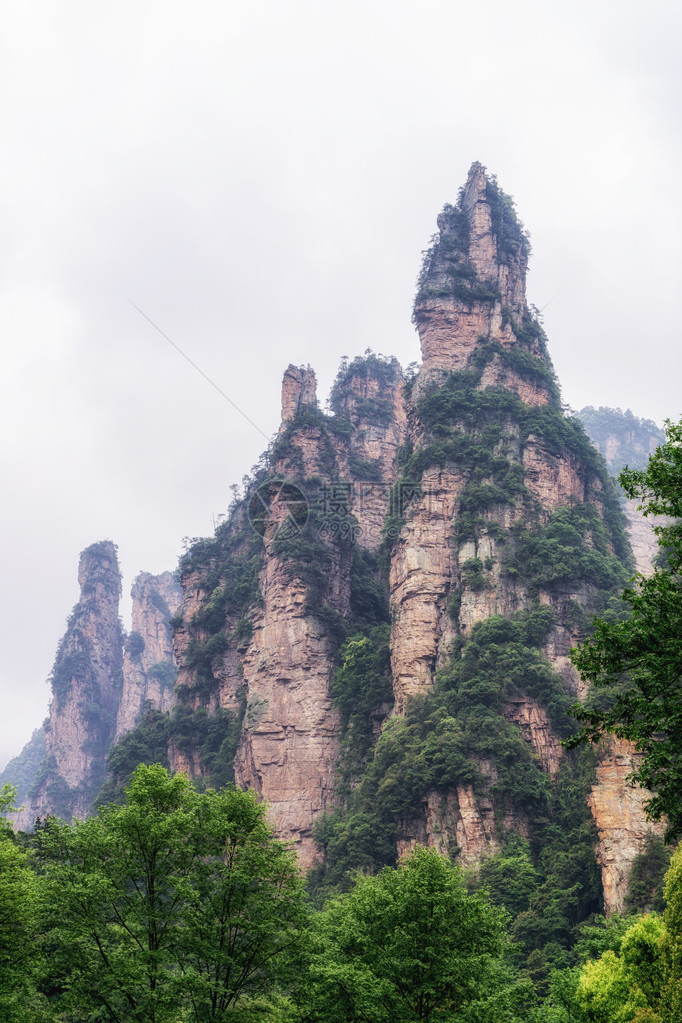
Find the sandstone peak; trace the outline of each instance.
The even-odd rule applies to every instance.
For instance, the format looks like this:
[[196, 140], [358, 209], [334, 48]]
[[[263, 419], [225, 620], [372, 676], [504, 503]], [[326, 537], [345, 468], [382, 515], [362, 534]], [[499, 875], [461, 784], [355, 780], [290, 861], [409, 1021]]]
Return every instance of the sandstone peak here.
[[93, 597], [118, 601], [121, 595], [122, 582], [117, 555], [117, 546], [111, 541], [105, 540], [93, 544], [83, 550], [79, 558], [78, 580], [81, 591], [81, 600]]
[[425, 372], [465, 369], [473, 350], [484, 340], [510, 347], [519, 342], [519, 325], [529, 318], [525, 292], [525, 279], [529, 250], [528, 237], [516, 216], [513, 200], [500, 189], [494, 177], [487, 175], [482, 163], [473, 163], [456, 205], [445, 204], [437, 220], [439, 231], [424, 256], [414, 308], [414, 321], [420, 336]]
[[282, 422], [287, 422], [294, 419], [301, 406], [305, 405], [317, 407], [316, 378], [314, 370], [309, 366], [295, 366], [291, 363], [284, 373], [282, 385]]

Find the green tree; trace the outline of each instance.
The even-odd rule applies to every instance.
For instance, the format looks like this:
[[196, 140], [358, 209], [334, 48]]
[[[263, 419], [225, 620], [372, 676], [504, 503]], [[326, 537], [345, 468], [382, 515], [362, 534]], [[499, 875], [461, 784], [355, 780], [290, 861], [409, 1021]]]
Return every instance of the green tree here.
[[665, 974], [665, 984], [662, 996], [661, 1018], [667, 1023], [675, 1023], [682, 1018], [682, 845], [678, 845], [665, 879], [664, 890], [666, 905], [664, 916], [666, 931], [662, 944], [662, 952]]
[[84, 1018], [112, 1023], [177, 1023], [179, 1018], [201, 1021], [224, 1020], [229, 1010], [239, 1019], [239, 1009], [270, 984], [275, 962], [301, 917], [301, 888], [290, 853], [272, 838], [264, 821], [264, 810], [251, 794], [233, 791], [198, 793], [183, 775], [171, 776], [159, 765], [137, 767], [126, 793], [126, 804], [102, 807], [97, 816], [71, 826], [51, 819], [38, 836], [50, 966], [44, 982], [62, 1008]]
[[654, 914], [636, 919], [628, 928], [622, 937], [619, 953], [608, 949], [596, 960], [589, 960], [583, 965], [576, 991], [578, 1003], [589, 1023], [630, 1023], [637, 1020], [657, 1020], [662, 988], [664, 965], [662, 955], [662, 945], [666, 930], [662, 919]]
[[633, 587], [625, 590], [622, 596], [631, 614], [623, 621], [596, 620], [594, 633], [571, 655], [584, 680], [593, 684], [593, 697], [584, 705], [573, 708], [576, 716], [583, 724], [583, 730], [569, 742], [573, 745], [586, 740], [595, 742], [608, 732], [632, 741], [643, 756], [632, 778], [654, 793], [646, 808], [653, 819], [668, 818], [667, 840], [682, 835], [682, 424], [666, 423], [666, 443], [655, 450], [645, 470], [624, 470], [618, 478], [629, 498], [641, 498], [644, 515], [666, 516], [672, 521], [654, 526], [660, 550], [657, 566], [650, 577], [636, 576]]
[[507, 1009], [515, 997], [500, 959], [506, 947], [505, 914], [491, 905], [485, 893], [468, 894], [457, 868], [433, 850], [419, 849], [396, 869], [385, 867], [376, 877], [359, 877], [352, 892], [330, 901], [318, 920], [307, 972], [302, 977], [297, 997], [306, 1020], [330, 1023], [381, 1023], [465, 1019], [470, 1011], [474, 1019], [498, 1020], [502, 1002]]
[[[36, 915], [36, 892], [35, 877], [26, 852], [19, 846], [9, 826], [3, 819], [0, 823], [0, 1018], [5, 1023], [20, 1023], [35, 1018], [30, 1012], [35, 1003], [35, 974], [40, 952], [37, 938]], [[0, 816], [14, 809], [15, 790], [10, 784], [0, 788]]]
[[202, 796], [204, 854], [196, 864], [192, 876], [192, 898], [188, 901], [179, 949], [179, 958], [190, 995], [192, 1018], [203, 1023], [217, 1023], [231, 1017], [230, 1013], [267, 991], [283, 968], [307, 919], [303, 903], [303, 884], [293, 856], [284, 844], [274, 840], [264, 818], [264, 808], [253, 795], [231, 788], [214, 795]]

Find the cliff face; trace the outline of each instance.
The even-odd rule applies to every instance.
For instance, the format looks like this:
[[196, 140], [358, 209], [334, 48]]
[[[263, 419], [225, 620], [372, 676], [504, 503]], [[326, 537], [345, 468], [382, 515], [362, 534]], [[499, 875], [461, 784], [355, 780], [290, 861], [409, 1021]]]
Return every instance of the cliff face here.
[[93, 799], [105, 776], [105, 758], [114, 733], [116, 713], [122, 685], [122, 632], [118, 616], [121, 582], [115, 544], [105, 541], [88, 547], [81, 555], [78, 574], [80, 598], [69, 619], [66, 632], [59, 646], [51, 678], [53, 698], [45, 731], [46, 758], [26, 804], [15, 825], [23, 829], [30, 828], [36, 818], [52, 813], [68, 820], [87, 817]]
[[[191, 706], [195, 712], [222, 707], [239, 717], [241, 729], [234, 762], [235, 782], [255, 789], [267, 801], [272, 822], [280, 836], [295, 843], [302, 867], [309, 867], [320, 857], [312, 836], [313, 823], [334, 801], [340, 730], [339, 714], [329, 692], [337, 661], [339, 630], [352, 616], [352, 568], [355, 548], [376, 551], [387, 510], [404, 423], [402, 374], [396, 361], [362, 361], [344, 369], [334, 390], [335, 416], [326, 416], [318, 409], [314, 374], [309, 368], [288, 367], [282, 386], [282, 425], [270, 455], [268, 470], [256, 481], [248, 503], [235, 511], [211, 552], [191, 551], [184, 564], [182, 622], [175, 635], [175, 650], [180, 668], [175, 700], [178, 706]], [[172, 745], [171, 765], [195, 775], [206, 774], [207, 764]], [[250, 580], [237, 592], [230, 578], [237, 564]], [[196, 670], [197, 643], [209, 652], [205, 668]], [[198, 684], [203, 669], [205, 685]]]
[[183, 593], [174, 573], [168, 572], [156, 576], [142, 572], [137, 577], [131, 590], [132, 602], [131, 632], [126, 641], [123, 663], [123, 684], [116, 720], [115, 739], [135, 728], [146, 704], [162, 712], [170, 709], [174, 682], [177, 675], [173, 651], [170, 620], [179, 610]]
[[599, 832], [597, 857], [601, 870], [605, 906], [608, 912], [625, 913], [630, 871], [635, 857], [642, 851], [647, 834], [663, 835], [666, 827], [659, 822], [647, 821], [644, 808], [648, 793], [627, 781], [637, 764], [638, 756], [629, 742], [619, 739], [612, 739], [607, 742], [596, 771], [596, 780], [589, 797], [589, 804]]

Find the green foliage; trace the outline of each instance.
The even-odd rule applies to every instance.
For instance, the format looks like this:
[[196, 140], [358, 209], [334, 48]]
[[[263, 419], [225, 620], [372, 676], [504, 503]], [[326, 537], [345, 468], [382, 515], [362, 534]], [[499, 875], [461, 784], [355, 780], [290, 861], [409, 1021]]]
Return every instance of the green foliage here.
[[291, 579], [296, 578], [301, 579], [307, 588], [307, 603], [312, 608], [318, 607], [323, 603], [333, 565], [333, 556], [331, 545], [320, 538], [320, 522], [314, 512], [304, 530], [294, 533], [279, 532], [274, 539], [272, 546], [273, 551], [281, 560]]
[[[196, 583], [207, 596], [191, 620], [186, 622], [180, 616], [171, 622], [172, 627], [184, 626], [189, 636], [183, 664], [192, 674], [191, 681], [183, 687], [185, 691], [180, 697], [194, 695], [207, 705], [219, 685], [216, 670], [230, 643], [242, 644], [250, 639], [251, 627], [250, 614], [261, 599], [258, 580], [263, 561], [263, 539], [249, 524], [246, 513], [246, 501], [235, 507], [229, 520], [218, 527], [214, 538], [195, 540], [179, 563], [182, 575], [193, 573], [196, 577]], [[159, 671], [158, 666], [153, 666], [150, 672]]]
[[[533, 593], [545, 581], [555, 586], [585, 582], [613, 592], [624, 584], [626, 571], [634, 567], [619, 500], [602, 459], [592, 446], [580, 423], [565, 417], [555, 402], [540, 406], [526, 406], [512, 391], [493, 387], [479, 389], [482, 370], [491, 358], [517, 359], [516, 372], [525, 373], [521, 364], [526, 359], [528, 372], [546, 364], [522, 351], [513, 356], [498, 345], [480, 344], [467, 370], [450, 374], [443, 383], [420, 397], [415, 411], [426, 434], [426, 442], [414, 451], [405, 451], [402, 460], [402, 480], [417, 486], [427, 468], [452, 466], [465, 477], [453, 534], [459, 543], [488, 534], [503, 542], [507, 537], [491, 516], [491, 510], [506, 504], [525, 508], [525, 523], [516, 525], [516, 537], [523, 550], [516, 559], [512, 551], [507, 562], [508, 574], [526, 570], [525, 554], [532, 554], [537, 578], [528, 580]], [[570, 456], [585, 467], [585, 493], [601, 504], [601, 516], [593, 505], [584, 505], [583, 511], [564, 509], [549, 523], [546, 537], [539, 525], [537, 504], [524, 484], [521, 453], [528, 443], [540, 444], [547, 459]], [[561, 554], [552, 579], [553, 557], [546, 557], [546, 546]], [[396, 520], [394, 533], [401, 523]]]
[[481, 864], [477, 876], [477, 882], [487, 890], [493, 903], [506, 909], [511, 919], [528, 910], [531, 897], [540, 884], [541, 876], [533, 863], [529, 843], [517, 833], [511, 832], [501, 852], [484, 860]]
[[377, 381], [379, 385], [377, 397], [365, 397], [353, 395], [353, 404], [357, 415], [372, 425], [385, 425], [393, 419], [393, 408], [391, 403], [381, 397], [382, 393], [402, 379], [402, 373], [398, 361], [393, 357], [387, 357], [367, 349], [364, 356], [359, 356], [350, 361], [344, 358], [341, 363], [330, 394], [329, 405], [335, 415], [340, 417], [348, 413], [347, 405], [351, 382], [356, 379], [367, 381], [371, 379]]
[[[494, 301], [499, 298], [499, 288], [496, 281], [485, 281], [478, 278], [475, 267], [469, 259], [469, 224], [462, 205], [463, 197], [461, 193], [456, 207], [446, 203], [438, 218], [439, 233], [432, 237], [428, 249], [422, 253], [422, 263], [418, 277], [413, 319], [416, 324], [421, 303], [431, 296], [454, 297], [464, 302], [483, 301]], [[530, 252], [530, 243], [528, 234], [517, 217], [513, 200], [501, 190], [494, 176], [488, 176], [486, 183], [486, 198], [490, 208], [493, 233], [496, 239], [498, 260], [503, 264], [518, 262], [526, 266]]]
[[657, 567], [651, 577], [636, 576], [635, 586], [624, 591], [623, 600], [631, 613], [624, 621], [595, 621], [595, 633], [571, 655], [584, 680], [611, 697], [604, 708], [597, 703], [575, 707], [576, 716], [583, 724], [583, 730], [570, 742], [597, 741], [606, 731], [631, 740], [643, 755], [632, 777], [655, 794], [646, 806], [652, 819], [668, 818], [668, 840], [682, 834], [682, 700], [679, 693], [682, 669], [682, 424], [666, 423], [667, 442], [651, 457], [647, 470], [622, 471], [619, 479], [628, 496], [642, 498], [645, 514], [670, 516], [671, 524], [655, 527], [659, 543], [668, 550], [666, 565]]
[[109, 777], [100, 790], [93, 804], [94, 810], [110, 802], [123, 803], [125, 796], [125, 790], [136, 768], [141, 764], [161, 764], [164, 768], [168, 769], [169, 715], [148, 706], [135, 727], [121, 736], [108, 752], [106, 761]]
[[[510, 460], [499, 452], [504, 440], [504, 423], [515, 423], [518, 429], [518, 442], [522, 446], [532, 439], [539, 441], [550, 456], [567, 453], [586, 466], [588, 483], [591, 478], [604, 508], [605, 517], [618, 556], [628, 559], [628, 545], [617, 497], [604, 463], [579, 422], [564, 416], [556, 403], [534, 406], [526, 405], [511, 391], [497, 387], [478, 388], [484, 366], [498, 353], [499, 345], [481, 344], [475, 352], [470, 369], [450, 374], [441, 387], [435, 388], [421, 397], [416, 410], [420, 421], [433, 438], [430, 444], [419, 449], [404, 465], [405, 478], [417, 480], [426, 468], [451, 462], [465, 469], [477, 467], [477, 455], [486, 459], [487, 476], [501, 476], [505, 471], [503, 463]], [[507, 499], [511, 500], [522, 492], [520, 477], [508, 489]], [[525, 354], [511, 355], [505, 350], [505, 359], [521, 358]], [[520, 474], [520, 466], [516, 463], [513, 470]]]
[[240, 690], [238, 697], [238, 709], [235, 713], [225, 708], [218, 708], [212, 714], [202, 707], [194, 710], [182, 705], [177, 705], [171, 714], [169, 726], [169, 737], [179, 751], [196, 760], [200, 765], [204, 782], [214, 787], [221, 787], [234, 781], [233, 763], [239, 741], [246, 703], [244, 690]]
[[340, 767], [341, 775], [347, 783], [359, 775], [364, 767], [374, 739], [374, 716], [384, 704], [391, 704], [393, 696], [390, 669], [389, 645], [390, 626], [386, 623], [370, 628], [367, 634], [352, 635], [342, 646], [339, 653], [340, 664], [335, 673], [331, 686], [331, 694], [340, 712], [342, 729]]
[[[324, 512], [312, 506], [305, 527], [297, 532], [280, 531], [273, 539], [272, 550], [278, 555], [289, 578], [302, 580], [306, 587], [306, 610], [323, 624], [328, 636], [336, 646], [340, 645], [354, 629], [353, 621], [348, 622], [330, 601], [331, 591], [330, 583], [332, 572], [338, 569], [339, 564], [348, 565], [352, 558], [352, 600], [357, 607], [365, 606], [366, 611], [374, 604], [372, 615], [376, 616], [376, 601], [384, 602], [385, 598], [379, 596], [376, 561], [370, 566], [368, 561], [355, 553], [353, 542], [353, 528], [355, 521], [344, 507], [344, 500], [339, 500], [339, 510]], [[360, 575], [367, 584], [367, 594], [360, 594]]]
[[600, 876], [594, 855], [597, 833], [587, 802], [587, 796], [595, 780], [595, 759], [590, 753], [575, 760], [564, 761], [552, 788], [545, 815], [540, 814], [532, 821], [531, 845], [540, 880], [530, 899], [528, 909], [520, 913], [513, 921], [511, 931], [513, 938], [519, 942], [519, 965], [532, 981], [537, 992], [542, 995], [547, 994], [552, 970], [564, 968], [571, 960], [570, 950], [576, 936], [578, 925], [600, 909], [602, 892]]
[[[34, 987], [36, 972], [40, 964], [40, 953], [37, 938], [37, 903], [36, 882], [29, 857], [19, 846], [8, 825], [2, 820], [0, 826], [0, 1017], [4, 1023], [26, 1023], [35, 1018], [32, 1011], [37, 1008]], [[0, 791], [0, 814], [13, 811], [16, 791], [6, 784]]]
[[390, 622], [390, 618], [387, 580], [380, 567], [378, 554], [356, 544], [353, 549], [353, 558], [351, 568], [351, 591], [350, 595], [351, 613], [351, 629], [365, 631], [375, 626]]
[[169, 715], [148, 706], [135, 727], [120, 738], [112, 747], [107, 756], [108, 778], [101, 788], [93, 804], [95, 810], [109, 802], [122, 803], [125, 797], [125, 791], [136, 768], [140, 765], [160, 764], [167, 769], [169, 765], [168, 751], [170, 743], [200, 768], [201, 784], [217, 788], [234, 782], [233, 762], [239, 740], [245, 708], [245, 693], [240, 689], [237, 712], [219, 707], [210, 714], [204, 707], [194, 708], [180, 701]]
[[661, 950], [663, 956], [665, 983], [662, 993], [661, 1017], [664, 1023], [675, 1023], [682, 1018], [682, 845], [678, 845], [665, 879], [664, 894], [666, 905], [664, 917], [666, 928]]
[[222, 632], [217, 632], [207, 638], [192, 638], [186, 648], [184, 656], [184, 667], [193, 672], [195, 677], [191, 687], [192, 691], [202, 696], [207, 702], [215, 687], [215, 678], [213, 670], [214, 661], [224, 653], [228, 646], [228, 637]]
[[154, 663], [148, 668], [146, 673], [149, 678], [158, 680], [164, 689], [172, 689], [177, 677], [177, 669], [175, 665], [172, 661], [168, 660]]
[[[179, 565], [181, 576], [196, 572], [202, 580], [202, 588], [216, 598], [216, 602], [236, 611], [243, 611], [258, 599], [258, 574], [262, 561], [262, 539], [251, 527], [247, 520], [245, 502], [241, 502], [233, 511], [230, 519], [217, 527], [214, 537], [197, 539], [191, 542]], [[219, 586], [222, 590], [219, 598], [215, 591]]]
[[502, 1001], [508, 1010], [515, 997], [500, 960], [505, 950], [504, 917], [481, 893], [468, 894], [457, 869], [434, 851], [419, 849], [396, 869], [385, 868], [377, 877], [358, 877], [350, 894], [331, 901], [320, 916], [307, 960], [293, 997], [318, 1023], [347, 1023], [351, 1020], [371, 1020], [375, 1023], [431, 1021], [442, 1019], [485, 1019], [493, 1022], [502, 1019]]
[[349, 459], [349, 469], [353, 480], [373, 481], [381, 483], [383, 479], [383, 473], [381, 459], [361, 459], [352, 452]]
[[597, 959], [606, 951], [612, 951], [619, 954], [623, 936], [632, 922], [631, 919], [614, 913], [607, 918], [600, 914], [580, 925], [573, 955], [576, 962], [581, 965], [589, 959]]
[[[71, 691], [73, 679], [77, 678], [87, 688], [92, 689], [96, 683], [94, 668], [92, 662], [91, 643], [85, 634], [78, 629], [72, 628], [73, 620], [67, 622], [67, 632], [60, 643], [53, 668], [49, 679], [58, 708], [62, 708]], [[78, 644], [73, 649], [72, 643]]]
[[484, 565], [480, 558], [475, 557], [465, 560], [461, 567], [464, 578], [469, 589], [476, 591], [485, 590], [488, 586], [488, 581], [484, 573]]
[[365, 397], [359, 396], [353, 398], [353, 408], [355, 413], [359, 420], [366, 424], [376, 426], [385, 426], [392, 422], [394, 415], [394, 406], [389, 400], [379, 397]]
[[672, 851], [660, 837], [650, 832], [646, 837], [643, 848], [634, 858], [628, 881], [628, 891], [626, 899], [626, 905], [629, 911], [640, 912], [662, 912], [664, 908], [663, 891], [663, 880], [672, 856]]
[[627, 570], [618, 556], [611, 551], [611, 537], [595, 506], [590, 504], [580, 504], [569, 507], [561, 507], [551, 516], [545, 525], [518, 522], [512, 527], [513, 549], [504, 560], [504, 571], [508, 576], [523, 580], [530, 595], [535, 596], [542, 590], [555, 593], [576, 588], [586, 582], [598, 590], [615, 592], [623, 585], [627, 577]]
[[[509, 834], [503, 852], [486, 860], [472, 884], [488, 886], [492, 899], [513, 914], [512, 933], [517, 944], [515, 963], [544, 995], [552, 969], [567, 966], [576, 926], [600, 908], [601, 884], [593, 850], [598, 837], [585, 799], [594, 781], [594, 758], [589, 750], [580, 758], [566, 758], [553, 783], [514, 723], [504, 717], [504, 710], [518, 700], [532, 699], [548, 710], [554, 730], [566, 735], [571, 726], [566, 714], [570, 702], [561, 679], [536, 648], [545, 642], [553, 620], [552, 608], [540, 606], [509, 618], [494, 615], [473, 628], [469, 639], [456, 648], [450, 665], [438, 675], [436, 689], [409, 700], [404, 717], [389, 718], [374, 746], [365, 753], [366, 765], [345, 797], [345, 804], [324, 817], [316, 826], [316, 837], [325, 854], [325, 866], [312, 871], [309, 880], [315, 901], [350, 887], [354, 869], [373, 871], [396, 862], [396, 839], [406, 820], [423, 815], [426, 795], [472, 785], [475, 800], [492, 800], [499, 827], [510, 806], [529, 826], [528, 840]], [[371, 677], [371, 665], [361, 665], [363, 656], [369, 657], [369, 643], [348, 644], [351, 673], [356, 667], [360, 680]]]
[[[76, 788], [71, 788], [63, 777], [59, 774], [55, 755], [51, 754], [43, 760], [28, 793], [28, 798], [33, 799], [44, 786], [46, 796], [53, 813], [64, 818], [70, 817], [74, 798], [80, 791]], [[98, 785], [93, 790], [97, 791]]]
[[453, 263], [449, 269], [447, 282], [435, 287], [426, 283], [421, 286], [418, 296], [419, 302], [432, 297], [455, 298], [465, 303], [470, 304], [474, 302], [494, 302], [500, 298], [500, 291], [495, 281], [491, 279], [479, 280], [474, 264], [465, 261]]
[[138, 659], [144, 650], [145, 646], [145, 642], [142, 636], [139, 632], [133, 631], [127, 636], [126, 648], [129, 655], [132, 659]]
[[164, 618], [168, 619], [171, 616], [167, 602], [159, 590], [155, 589], [150, 589], [149, 598], [151, 605], [157, 609]]
[[298, 409], [293, 419], [289, 420], [272, 445], [268, 453], [268, 460], [271, 467], [278, 463], [278, 472], [284, 464], [288, 478], [303, 476], [303, 456], [300, 448], [295, 442], [296, 437], [302, 433], [312, 434], [316, 438], [318, 449], [318, 471], [328, 477], [337, 475], [336, 440], [348, 440], [352, 431], [352, 425], [346, 415], [327, 415], [315, 405], [302, 404]]
[[60, 1019], [95, 1019], [104, 1023], [175, 1023], [179, 1018], [197, 1023], [219, 1023], [250, 1004], [253, 998], [273, 984], [279, 962], [303, 920], [301, 884], [291, 854], [272, 837], [264, 821], [264, 809], [251, 794], [232, 789], [199, 794], [182, 775], [170, 778], [162, 766], [138, 767], [127, 790], [125, 806], [107, 805], [95, 817], [70, 827], [52, 818], [37, 836], [42, 868], [41, 885], [49, 956], [42, 985], [53, 993], [52, 1000]]
[[664, 964], [660, 949], [665, 935], [664, 922], [655, 914], [636, 919], [621, 936], [619, 951], [605, 950], [597, 960], [588, 959], [582, 967], [576, 991], [577, 1003], [587, 1019], [596, 1023], [630, 1023], [635, 1020], [658, 1020], [656, 1011], [659, 1006], [664, 979]]

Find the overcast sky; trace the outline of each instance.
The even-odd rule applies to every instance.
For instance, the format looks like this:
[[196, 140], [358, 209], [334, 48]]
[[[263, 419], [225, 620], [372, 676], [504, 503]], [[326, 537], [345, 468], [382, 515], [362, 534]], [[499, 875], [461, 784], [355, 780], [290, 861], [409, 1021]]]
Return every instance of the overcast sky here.
[[[420, 259], [444, 202], [454, 202], [472, 161], [481, 160], [513, 197], [534, 242], [528, 296], [543, 311], [551, 351], [567, 404], [620, 406], [657, 421], [682, 415], [679, 292], [682, 257], [680, 10], [673, 3], [419, 0], [278, 0], [115, 3], [3, 0], [0, 4], [0, 320], [4, 369], [0, 451], [3, 509], [0, 766], [20, 749], [48, 712], [48, 676], [66, 618], [78, 596], [77, 561], [82, 548], [105, 537], [118, 543], [126, 594], [136, 573], [174, 568], [185, 536], [206, 535], [278, 426], [281, 375], [288, 362], [313, 364], [325, 397], [341, 357], [373, 349], [409, 363], [420, 356], [409, 316]], [[137, 304], [259, 427], [250, 426], [129, 303]]]

